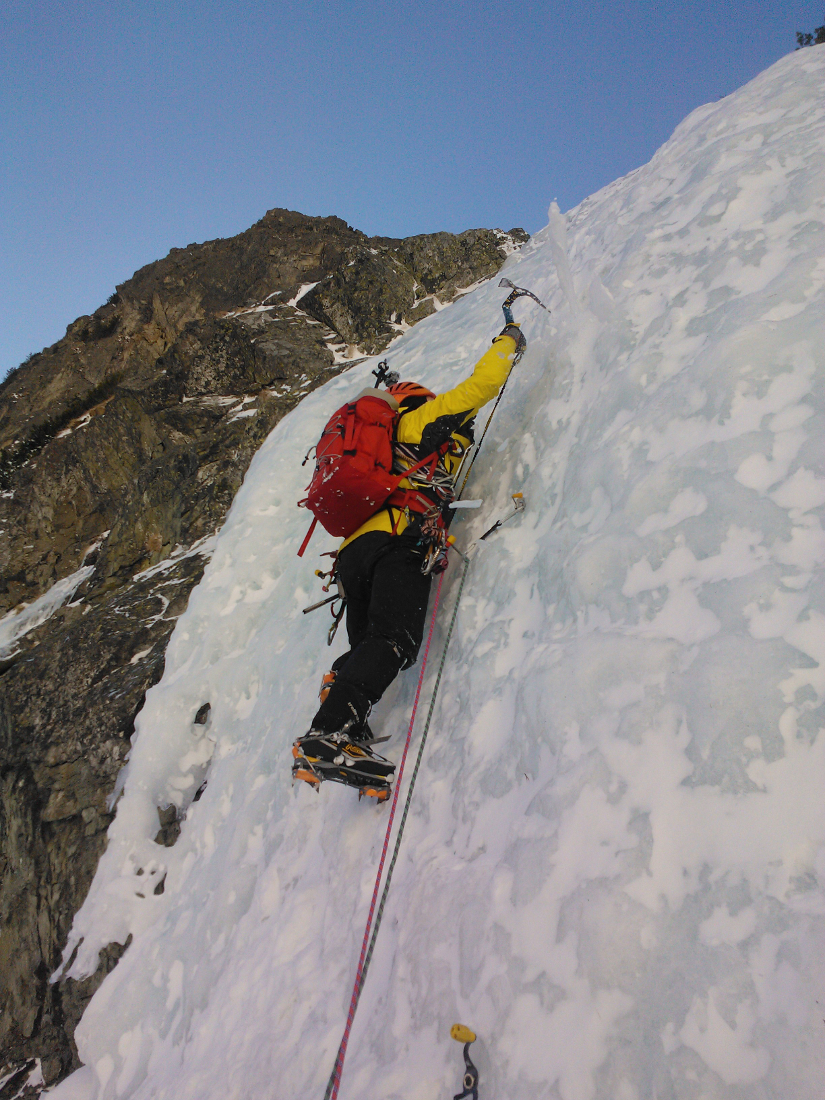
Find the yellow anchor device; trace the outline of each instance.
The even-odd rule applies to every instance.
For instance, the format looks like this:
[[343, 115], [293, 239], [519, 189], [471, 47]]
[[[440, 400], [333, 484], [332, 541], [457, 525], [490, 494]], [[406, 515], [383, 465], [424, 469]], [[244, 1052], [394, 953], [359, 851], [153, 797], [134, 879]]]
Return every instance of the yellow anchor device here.
[[467, 1097], [478, 1100], [478, 1071], [469, 1056], [469, 1046], [476, 1040], [477, 1036], [471, 1029], [457, 1022], [451, 1027], [450, 1034], [453, 1039], [464, 1044], [463, 1054], [465, 1063], [465, 1071], [463, 1079], [463, 1091], [455, 1096], [452, 1100], [463, 1100]]

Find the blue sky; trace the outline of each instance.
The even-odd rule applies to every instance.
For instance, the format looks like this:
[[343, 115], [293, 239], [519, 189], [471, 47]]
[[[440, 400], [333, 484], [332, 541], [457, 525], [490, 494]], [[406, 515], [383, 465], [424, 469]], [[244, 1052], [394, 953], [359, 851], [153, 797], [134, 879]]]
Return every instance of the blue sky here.
[[126, 0], [76, 3], [6, 0], [2, 37], [0, 203], [0, 374], [60, 337], [75, 316], [94, 311], [131, 272], [180, 245], [239, 233], [276, 205], [319, 215], [336, 214], [366, 233], [393, 236], [477, 227], [540, 229], [552, 198], [564, 209], [648, 160], [689, 110], [734, 90], [795, 47], [795, 33], [825, 22], [822, 2], [619, 0], [610, 4], [525, 0], [516, 3], [346, 0], [268, 0]]

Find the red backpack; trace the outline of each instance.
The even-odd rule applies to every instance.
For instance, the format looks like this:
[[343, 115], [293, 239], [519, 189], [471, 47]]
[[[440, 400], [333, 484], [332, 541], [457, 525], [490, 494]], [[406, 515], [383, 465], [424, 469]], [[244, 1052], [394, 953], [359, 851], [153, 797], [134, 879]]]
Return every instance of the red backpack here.
[[392, 446], [398, 414], [398, 403], [388, 391], [367, 388], [357, 398], [338, 409], [329, 420], [315, 449], [315, 467], [306, 498], [298, 503], [313, 512], [314, 519], [297, 554], [302, 557], [318, 521], [333, 536], [347, 538], [383, 506], [402, 480], [415, 470], [436, 459], [437, 455], [429, 455], [399, 475], [392, 475], [393, 454]]

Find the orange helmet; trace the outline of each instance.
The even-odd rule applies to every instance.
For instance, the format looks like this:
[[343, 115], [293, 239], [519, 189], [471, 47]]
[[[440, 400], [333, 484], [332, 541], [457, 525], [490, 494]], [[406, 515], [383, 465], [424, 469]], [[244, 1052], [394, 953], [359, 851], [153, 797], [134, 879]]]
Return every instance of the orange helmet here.
[[411, 398], [422, 398], [426, 400], [435, 398], [436, 394], [419, 383], [408, 381], [394, 383], [389, 388], [389, 392], [400, 404], [404, 404], [406, 399]]

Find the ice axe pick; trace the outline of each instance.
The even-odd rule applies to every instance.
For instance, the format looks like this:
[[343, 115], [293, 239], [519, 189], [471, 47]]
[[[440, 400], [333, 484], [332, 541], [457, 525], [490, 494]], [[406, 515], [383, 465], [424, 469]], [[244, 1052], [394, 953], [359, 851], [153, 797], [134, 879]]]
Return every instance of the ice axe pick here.
[[525, 288], [516, 286], [512, 281], [506, 278], [502, 278], [499, 283], [499, 287], [506, 287], [510, 288], [510, 293], [507, 297], [502, 305], [506, 324], [514, 323], [514, 320], [511, 309], [512, 304], [520, 297], [528, 297], [550, 314], [550, 311], [533, 292]]

